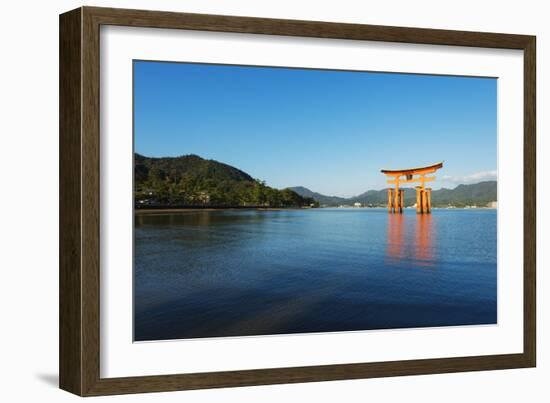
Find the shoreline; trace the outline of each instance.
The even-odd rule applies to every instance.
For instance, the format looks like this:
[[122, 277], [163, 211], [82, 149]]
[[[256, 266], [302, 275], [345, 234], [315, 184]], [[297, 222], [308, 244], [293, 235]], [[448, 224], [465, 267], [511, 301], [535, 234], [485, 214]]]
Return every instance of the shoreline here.
[[[343, 207], [331, 206], [329, 207], [318, 207], [314, 208], [308, 207], [192, 207], [170, 208], [148, 208], [134, 209], [134, 215], [168, 214], [175, 213], [194, 213], [203, 211], [206, 212], [218, 211], [241, 210], [272, 211], [299, 210], [328, 209], [352, 209], [357, 210], [368, 209], [386, 209], [386, 207]], [[473, 208], [455, 207], [451, 208], [447, 207], [433, 207], [433, 209], [440, 210], [497, 210], [497, 208], [489, 207], [479, 207]], [[412, 210], [415, 208], [405, 208], [408, 210]]]
[[146, 208], [134, 209], [134, 215], [155, 214], [155, 213], [160, 214], [178, 213], [191, 212], [198, 212], [203, 211], [208, 212], [217, 211], [240, 210], [274, 211], [293, 210], [301, 210], [312, 209], [309, 207], [254, 207], [249, 207], [192, 207], [170, 208]]

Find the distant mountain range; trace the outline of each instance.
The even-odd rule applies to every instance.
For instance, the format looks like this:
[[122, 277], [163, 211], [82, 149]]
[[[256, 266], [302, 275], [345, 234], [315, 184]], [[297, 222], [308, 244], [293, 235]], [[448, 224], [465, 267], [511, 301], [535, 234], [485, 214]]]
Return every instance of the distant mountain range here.
[[[180, 207], [184, 206], [209, 207], [301, 207], [351, 205], [358, 203], [367, 206], [385, 206], [387, 202], [387, 190], [369, 190], [357, 196], [349, 198], [323, 195], [301, 186], [282, 189], [273, 188], [238, 168], [213, 160], [208, 160], [196, 155], [185, 155], [178, 157], [151, 158], [135, 153], [134, 158], [134, 197], [136, 207]], [[453, 189], [441, 189], [432, 191], [432, 205], [437, 206], [452, 205], [458, 207], [469, 205], [482, 206], [497, 200], [497, 185], [495, 180], [468, 185], [460, 185]], [[414, 188], [405, 188], [405, 206], [414, 205], [416, 199]]]
[[312, 198], [317, 201], [322, 205], [339, 205], [348, 203], [349, 205], [351, 199], [344, 198], [336, 196], [330, 196], [324, 195], [320, 193], [312, 191], [306, 187], [300, 186], [295, 187], [290, 187], [289, 189], [304, 197], [308, 197]]
[[[480, 183], [464, 185], [464, 184], [459, 185], [453, 189], [444, 188], [432, 191], [432, 203], [435, 207], [452, 205], [456, 207], [462, 207], [468, 205], [484, 206], [493, 201], [497, 201], [497, 181], [485, 181]], [[302, 186], [288, 188], [302, 196], [312, 198], [317, 201], [322, 205], [330, 206], [347, 205], [352, 205], [355, 203], [361, 203], [362, 205], [381, 206], [386, 205], [387, 201], [387, 190], [369, 190], [357, 196], [346, 198], [335, 196], [329, 196], [318, 193]], [[416, 201], [416, 191], [412, 188], [405, 188], [405, 206], [413, 205]]]

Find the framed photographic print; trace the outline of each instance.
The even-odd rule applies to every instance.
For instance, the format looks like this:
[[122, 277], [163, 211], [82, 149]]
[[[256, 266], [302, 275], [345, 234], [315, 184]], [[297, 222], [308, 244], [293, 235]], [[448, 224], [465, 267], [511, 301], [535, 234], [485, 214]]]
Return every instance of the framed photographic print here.
[[531, 367], [535, 365], [535, 179], [535, 36], [84, 7], [60, 15], [60, 387], [83, 396]]

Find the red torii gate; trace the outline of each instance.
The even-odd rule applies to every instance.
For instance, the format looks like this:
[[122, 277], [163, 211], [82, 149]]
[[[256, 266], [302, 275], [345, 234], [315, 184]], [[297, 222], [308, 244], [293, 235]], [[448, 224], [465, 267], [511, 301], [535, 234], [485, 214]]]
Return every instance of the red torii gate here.
[[429, 166], [395, 170], [387, 170], [383, 169], [380, 171], [388, 177], [387, 184], [395, 184], [395, 188], [388, 188], [388, 211], [391, 213], [402, 213], [404, 206], [404, 189], [400, 189], [400, 184], [413, 183], [420, 183], [420, 186], [416, 186], [416, 207], [417, 213], [424, 213], [429, 214], [431, 211], [431, 188], [425, 188], [425, 182], [435, 181], [435, 176], [425, 176], [431, 174], [443, 167], [443, 161]]

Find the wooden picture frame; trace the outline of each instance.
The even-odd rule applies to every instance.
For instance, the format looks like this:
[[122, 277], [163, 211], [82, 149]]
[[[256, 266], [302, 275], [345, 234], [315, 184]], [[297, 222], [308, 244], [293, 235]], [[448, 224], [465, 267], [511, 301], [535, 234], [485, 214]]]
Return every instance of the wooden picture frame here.
[[[86, 396], [287, 383], [320, 381], [532, 367], [536, 364], [536, 313], [535, 309], [536, 221], [535, 213], [536, 201], [535, 93], [536, 85], [535, 70], [536, 52], [534, 36], [320, 22], [102, 8], [82, 7], [60, 15], [60, 346], [60, 388], [78, 395]], [[259, 34], [459, 46], [524, 50], [524, 257], [523, 353], [513, 354], [330, 365], [117, 378], [100, 378], [99, 258], [100, 230], [99, 113], [100, 109], [99, 84], [100, 25], [112, 25]]]

